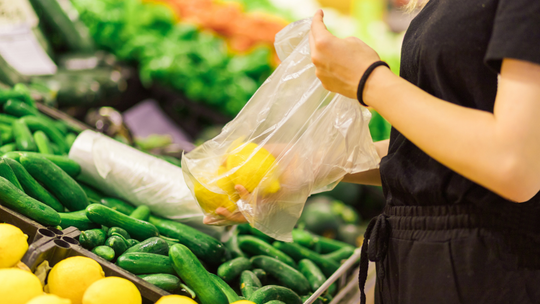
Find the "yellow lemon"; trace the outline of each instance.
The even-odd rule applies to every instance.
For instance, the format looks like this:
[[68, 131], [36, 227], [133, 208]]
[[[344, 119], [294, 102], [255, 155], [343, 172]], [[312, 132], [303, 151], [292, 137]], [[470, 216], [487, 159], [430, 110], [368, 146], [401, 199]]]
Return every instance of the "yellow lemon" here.
[[48, 277], [48, 287], [50, 293], [71, 300], [72, 304], [81, 304], [83, 296], [87, 288], [95, 282], [103, 278], [104, 278], [104, 273], [100, 265], [91, 258], [77, 256], [65, 259], [56, 264], [52, 269]]
[[239, 300], [241, 301], [237, 301], [230, 303], [233, 304], [257, 304], [253, 302], [252, 301], [244, 300]]
[[32, 300], [25, 304], [72, 304], [71, 300], [58, 297], [58, 296], [50, 294], [44, 294], [46, 295], [41, 295], [32, 299]]
[[167, 295], [169, 296], [164, 296], [159, 299], [155, 304], [197, 304], [197, 302], [196, 302], [190, 298], [185, 296], [175, 295]]
[[231, 213], [237, 208], [235, 203], [230, 200], [228, 194], [220, 194], [213, 192], [209, 190], [201, 184], [194, 180], [194, 192], [195, 196], [201, 207], [206, 213], [214, 213], [218, 207], [222, 207], [227, 208]]
[[8, 268], [4, 269], [0, 269], [0, 303], [19, 304], [26, 304], [31, 299], [39, 295], [43, 294], [42, 286], [38, 278], [33, 274], [29, 272], [15, 268]]
[[142, 298], [140, 293], [136, 286], [130, 281], [126, 279], [118, 277], [108, 277], [103, 279], [102, 279], [95, 282], [88, 288], [84, 294], [82, 301], [83, 304], [137, 304], [142, 304]]
[[0, 226], [0, 268], [6, 268], [14, 266], [23, 257], [26, 252], [28, 248], [27, 240], [28, 236], [22, 232], [19, 228], [9, 224], [2, 223]]
[[[274, 170], [272, 167], [276, 160], [274, 156], [270, 152], [254, 143], [247, 143], [240, 151], [232, 153], [227, 157], [226, 164], [227, 170], [237, 169], [229, 175], [229, 180], [235, 185], [241, 185], [245, 187], [248, 192], [253, 192], [255, 188], [259, 185], [265, 176], [272, 176]], [[265, 180], [265, 185], [262, 186], [262, 194], [270, 194], [279, 191], [280, 185], [277, 178], [270, 178], [269, 180]]]

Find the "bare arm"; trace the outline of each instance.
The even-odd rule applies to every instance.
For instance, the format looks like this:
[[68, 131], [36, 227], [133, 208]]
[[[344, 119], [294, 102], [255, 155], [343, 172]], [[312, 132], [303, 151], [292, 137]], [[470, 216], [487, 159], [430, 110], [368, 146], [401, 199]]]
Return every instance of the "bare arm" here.
[[[360, 184], [381, 186], [381, 179], [379, 169], [376, 169], [370, 170], [358, 173], [345, 175], [341, 182], [343, 182]], [[388, 152], [389, 140], [384, 140], [375, 143], [376, 150], [380, 158], [386, 156]]]
[[[405, 136], [426, 153], [449, 168], [512, 201], [521, 202], [530, 200], [540, 189], [540, 65], [528, 62], [510, 59], [504, 59], [493, 113], [463, 107], [443, 101], [425, 92], [394, 74], [385, 67], [377, 67], [369, 78], [363, 94], [364, 101], [375, 109]], [[373, 62], [379, 60], [378, 55], [364, 43], [355, 38], [339, 39], [329, 33], [322, 22], [322, 12], [315, 15], [312, 27], [312, 57], [316, 66], [319, 78], [328, 89], [354, 98], [356, 94], [356, 86], [363, 72]]]

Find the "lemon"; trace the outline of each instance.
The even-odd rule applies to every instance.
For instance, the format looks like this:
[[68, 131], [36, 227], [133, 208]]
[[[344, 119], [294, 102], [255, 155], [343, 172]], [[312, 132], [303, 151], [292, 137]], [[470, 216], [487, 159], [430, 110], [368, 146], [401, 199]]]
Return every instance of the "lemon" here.
[[232, 212], [237, 208], [236, 204], [230, 200], [228, 194], [221, 194], [213, 192], [209, 190], [201, 184], [194, 180], [194, 192], [195, 196], [201, 207], [206, 213], [215, 213], [215, 210], [219, 207], [223, 207]]
[[32, 300], [25, 304], [72, 304], [71, 300], [58, 297], [58, 296], [50, 294], [44, 294], [46, 295], [41, 295], [32, 299]]
[[230, 303], [233, 304], [257, 304], [253, 302], [252, 301], [244, 300], [239, 300], [241, 301], [237, 301]]
[[95, 282], [88, 288], [84, 294], [82, 302], [84, 304], [142, 304], [142, 298], [140, 293], [136, 286], [130, 281], [126, 279], [118, 277], [108, 277], [103, 279], [102, 279]]
[[0, 226], [0, 268], [6, 268], [14, 266], [23, 257], [26, 252], [28, 248], [27, 240], [28, 236], [22, 232], [19, 228], [9, 224], [2, 223]]
[[193, 300], [185, 296], [175, 295], [167, 295], [169, 296], [164, 296], [159, 299], [155, 304], [196, 304], [198, 303]]
[[42, 285], [37, 277], [33, 274], [29, 272], [15, 268], [8, 268], [4, 269], [0, 269], [0, 303], [19, 304], [25, 304], [31, 299], [43, 293]]
[[54, 266], [49, 274], [48, 283], [49, 292], [63, 298], [71, 299], [72, 304], [81, 304], [83, 296], [87, 288], [96, 281], [104, 278], [104, 273], [100, 265], [91, 258], [78, 256], [65, 259], [61, 261]]

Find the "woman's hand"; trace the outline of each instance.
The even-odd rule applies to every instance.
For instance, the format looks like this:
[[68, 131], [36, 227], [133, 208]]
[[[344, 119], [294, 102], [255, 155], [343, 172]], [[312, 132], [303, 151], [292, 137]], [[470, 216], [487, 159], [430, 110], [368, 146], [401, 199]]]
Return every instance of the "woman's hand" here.
[[[241, 212], [237, 211], [232, 213], [224, 207], [220, 207], [216, 209], [216, 214], [223, 217], [217, 221], [221, 221], [232, 222], [239, 224], [248, 222], [247, 221]], [[240, 185], [235, 185], [235, 189], [242, 200], [246, 202], [249, 202], [251, 198], [251, 194], [246, 190], [244, 186]], [[211, 216], [205, 216], [203, 220], [203, 224], [217, 224], [215, 217]]]
[[326, 28], [323, 22], [323, 12], [320, 10], [314, 15], [311, 27], [310, 38], [311, 57], [316, 69], [316, 75], [321, 81], [324, 88], [330, 91], [335, 92], [350, 98], [356, 99], [357, 88], [361, 77], [366, 69], [373, 63], [380, 60], [378, 54], [371, 48], [358, 38], [350, 37], [344, 39], [340, 39], [331, 34]]

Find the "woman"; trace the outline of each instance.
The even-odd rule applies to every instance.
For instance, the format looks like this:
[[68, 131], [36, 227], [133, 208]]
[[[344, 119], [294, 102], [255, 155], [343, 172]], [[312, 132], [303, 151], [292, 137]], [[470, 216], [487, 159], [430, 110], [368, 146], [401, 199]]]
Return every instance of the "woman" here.
[[393, 125], [390, 141], [376, 143], [382, 158], [379, 170], [348, 176], [343, 181], [370, 184], [382, 184], [387, 203], [383, 214], [371, 222], [365, 237], [371, 240], [364, 247], [360, 278], [362, 291], [367, 269], [366, 255], [377, 263], [376, 303], [540, 303], [540, 137], [540, 0], [430, 0], [412, 22], [404, 38], [400, 78], [383, 65], [372, 66], [372, 72], [365, 70], [380, 59], [376, 52], [357, 38], [338, 39], [330, 34], [324, 26], [322, 10], [314, 15], [310, 39], [312, 59], [317, 69], [317, 75], [328, 90], [359, 100], [377, 111]]

